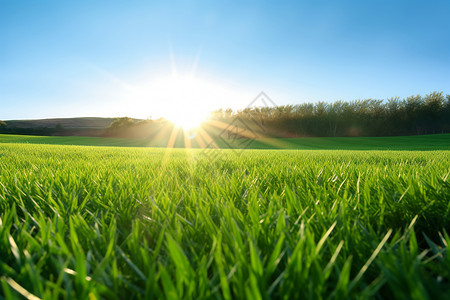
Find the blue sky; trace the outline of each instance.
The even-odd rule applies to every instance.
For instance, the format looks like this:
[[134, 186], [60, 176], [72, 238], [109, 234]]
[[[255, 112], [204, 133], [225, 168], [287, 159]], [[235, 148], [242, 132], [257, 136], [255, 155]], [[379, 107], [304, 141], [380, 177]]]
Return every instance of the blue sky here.
[[[375, 98], [384, 99], [395, 96], [404, 97], [436, 91], [450, 92], [450, 1], [220, 1], [24, 1], [0, 0], [0, 119], [15, 119], [83, 116], [123, 116], [144, 117], [162, 115], [169, 110], [184, 110], [201, 106], [211, 109], [222, 107], [244, 108], [260, 91], [264, 91], [278, 104]], [[170, 81], [175, 75], [181, 78], [196, 77], [195, 88], [186, 90]]]

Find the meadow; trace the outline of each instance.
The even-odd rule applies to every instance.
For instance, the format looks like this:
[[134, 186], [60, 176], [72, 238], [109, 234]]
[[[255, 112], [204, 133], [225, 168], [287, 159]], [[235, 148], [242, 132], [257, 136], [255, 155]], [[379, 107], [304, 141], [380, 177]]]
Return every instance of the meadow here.
[[[207, 154], [201, 149], [179, 149], [51, 145], [33, 144], [0, 136], [0, 299], [15, 299], [21, 295], [29, 299], [346, 299], [447, 299], [450, 292], [450, 201], [450, 154], [447, 135], [436, 135], [434, 144], [419, 138], [412, 141], [390, 141], [398, 146], [383, 147], [386, 139], [372, 140], [368, 145], [346, 142], [350, 150], [332, 144], [334, 140], [314, 140], [317, 147], [341, 150], [213, 150]], [[379, 151], [364, 151], [375, 147]]]
[[[244, 146], [249, 149], [291, 149], [314, 150], [450, 150], [450, 134], [435, 134], [433, 135], [399, 136], [395, 137], [315, 137], [293, 138], [266, 138], [256, 139], [248, 143], [243, 143], [241, 139], [214, 138], [217, 146], [222, 149], [227, 148], [238, 149]], [[46, 136], [12, 135], [0, 134], [0, 143], [46, 144], [59, 145], [107, 146], [118, 147], [167, 147], [168, 143], [168, 137], [154, 140], [150, 139], [116, 138], [73, 136]], [[184, 140], [182, 136], [178, 136], [175, 141], [174, 147], [179, 148], [185, 148]], [[202, 148], [194, 137], [190, 142], [191, 148]]]

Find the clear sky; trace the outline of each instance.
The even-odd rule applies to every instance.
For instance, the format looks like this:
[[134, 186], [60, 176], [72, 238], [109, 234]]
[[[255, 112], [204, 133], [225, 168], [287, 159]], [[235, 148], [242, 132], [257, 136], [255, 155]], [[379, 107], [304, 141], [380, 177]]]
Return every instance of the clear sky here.
[[450, 92], [450, 1], [191, 1], [40, 1], [0, 0], [0, 120], [14, 119], [81, 116], [126, 116], [137, 117], [160, 116], [175, 111], [207, 110], [222, 107], [244, 108], [260, 91], [264, 91], [278, 104], [295, 104], [305, 102], [348, 100], [371, 98], [384, 99], [395, 96], [404, 97], [436, 91]]

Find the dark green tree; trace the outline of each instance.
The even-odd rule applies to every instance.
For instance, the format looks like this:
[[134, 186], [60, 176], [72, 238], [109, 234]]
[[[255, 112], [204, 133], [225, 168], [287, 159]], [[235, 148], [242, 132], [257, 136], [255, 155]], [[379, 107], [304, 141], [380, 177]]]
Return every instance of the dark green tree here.
[[[390, 136], [444, 133], [450, 133], [450, 95], [444, 96], [442, 92], [432, 92], [424, 97], [417, 95], [402, 99], [398, 97], [391, 98], [386, 101], [375, 99], [356, 100], [348, 102], [340, 101], [332, 103], [322, 102], [280, 106], [276, 107], [268, 107], [248, 108], [235, 112], [230, 109], [218, 111], [212, 114], [213, 118], [219, 119], [223, 122], [231, 122], [235, 118], [239, 118], [248, 124], [252, 124], [249, 120], [256, 120], [264, 126], [264, 131], [273, 136], [284, 137], [307, 136]], [[253, 130], [260, 130], [256, 126]]]
[[109, 129], [124, 129], [129, 128], [135, 124], [134, 120], [132, 118], [126, 117], [121, 117], [119, 118], [115, 118], [115, 120], [110, 124]]

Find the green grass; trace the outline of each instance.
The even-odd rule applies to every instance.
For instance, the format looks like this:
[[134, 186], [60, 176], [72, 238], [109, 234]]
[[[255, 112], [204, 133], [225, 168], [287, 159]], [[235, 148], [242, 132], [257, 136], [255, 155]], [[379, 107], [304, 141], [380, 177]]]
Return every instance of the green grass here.
[[[437, 134], [435, 135], [407, 136], [401, 137], [342, 137], [332, 138], [328, 137], [322, 138], [272, 138], [258, 139], [248, 144], [246, 139], [228, 140], [215, 139], [220, 148], [240, 148], [243, 146], [252, 149], [296, 149], [315, 150], [319, 149], [324, 150], [430, 150], [450, 150], [450, 134]], [[72, 145], [99, 146], [142, 147], [166, 147], [168, 143], [168, 137], [161, 140], [130, 139], [120, 138], [83, 137], [69, 136], [65, 137], [51, 136], [0, 135], [0, 143], [18, 143], [41, 144]], [[179, 136], [175, 145], [177, 147], [184, 147], [183, 137]], [[192, 147], [199, 148], [198, 144], [193, 138], [192, 143]]]
[[12, 144], [0, 144], [0, 298], [13, 299], [21, 294], [30, 299], [34, 296], [47, 299], [297, 299], [367, 299], [444, 299], [450, 294], [450, 254], [448, 250], [450, 222], [450, 151], [347, 151], [245, 150], [238, 156], [234, 150], [215, 150], [206, 154], [201, 150], [94, 147]]
[[39, 136], [17, 135], [12, 135], [0, 134], [0, 143], [14, 143], [37, 144], [69, 145], [96, 146], [133, 147], [140, 147], [144, 146], [145, 141], [137, 139], [113, 138], [92, 137], [70, 136]]

